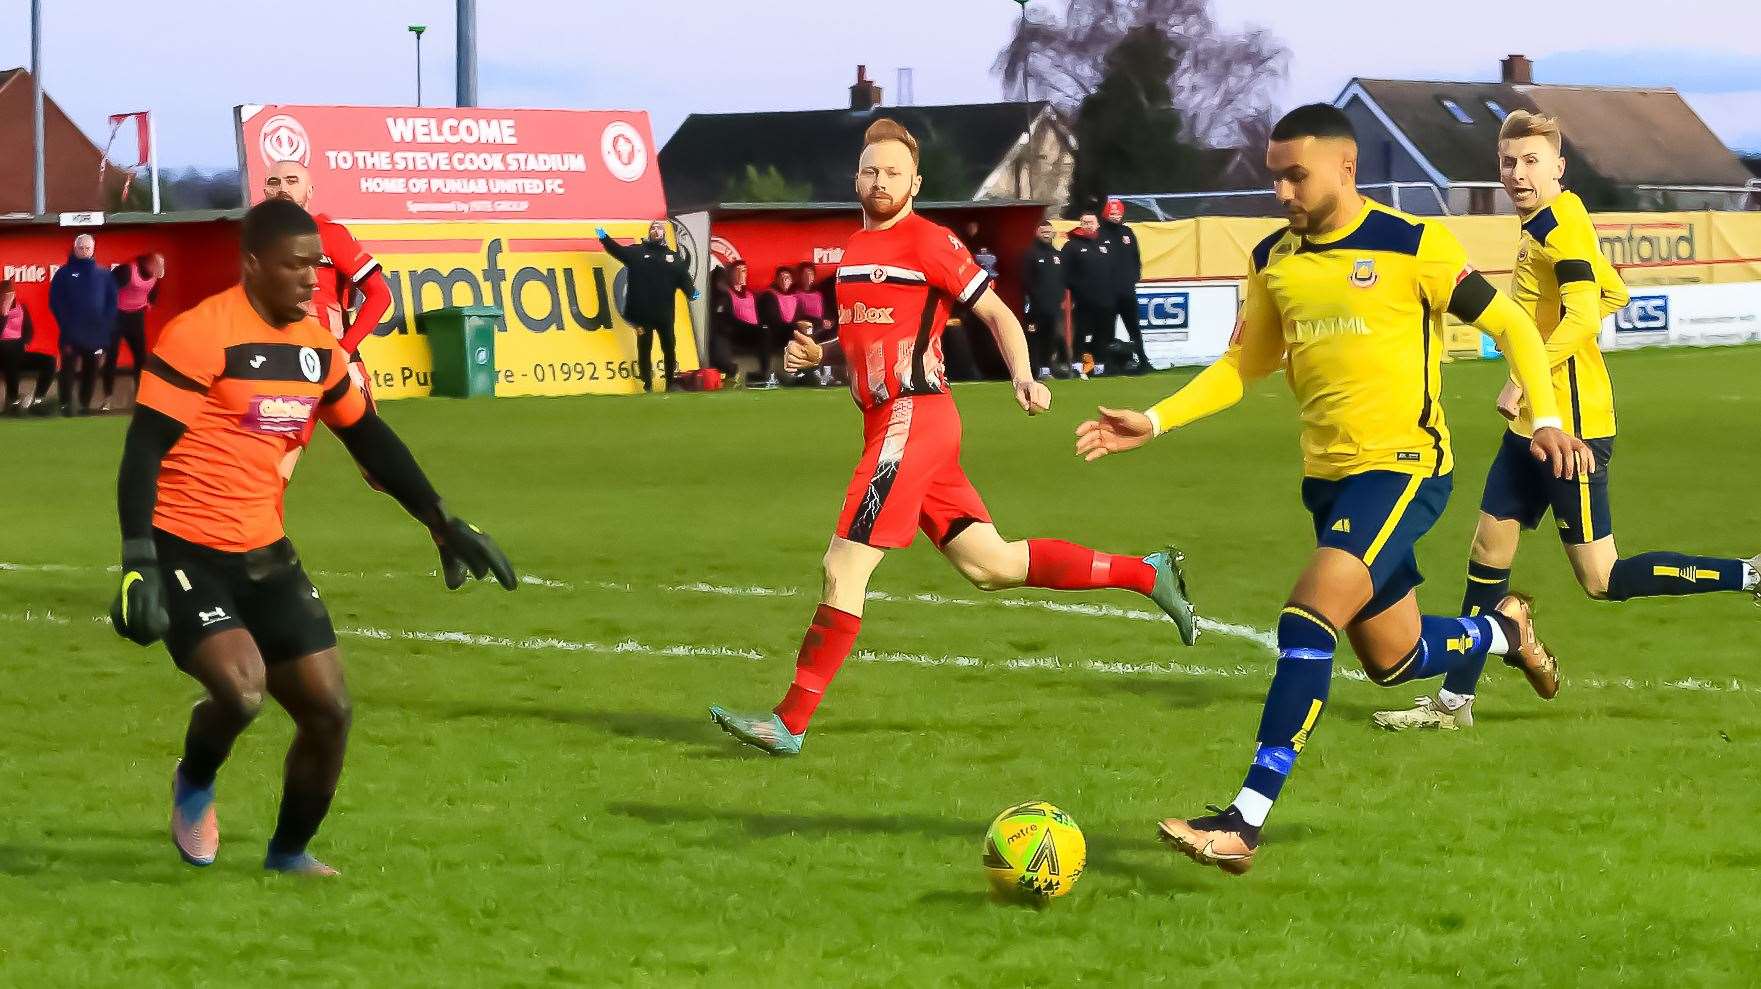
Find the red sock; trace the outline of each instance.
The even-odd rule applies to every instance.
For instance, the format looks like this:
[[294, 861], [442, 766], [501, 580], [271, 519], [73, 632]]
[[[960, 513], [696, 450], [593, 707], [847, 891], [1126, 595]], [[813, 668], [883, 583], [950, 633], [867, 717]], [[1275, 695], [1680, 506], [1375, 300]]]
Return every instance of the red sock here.
[[782, 702], [774, 709], [790, 732], [798, 735], [806, 729], [828, 686], [851, 651], [860, 628], [861, 618], [822, 603], [817, 609], [799, 652], [794, 679]]
[[1125, 589], [1148, 595], [1154, 587], [1155, 570], [1140, 557], [1102, 553], [1079, 545], [1056, 539], [1034, 539], [1028, 541], [1029, 553], [1027, 586], [1064, 590], [1083, 590], [1109, 588]]

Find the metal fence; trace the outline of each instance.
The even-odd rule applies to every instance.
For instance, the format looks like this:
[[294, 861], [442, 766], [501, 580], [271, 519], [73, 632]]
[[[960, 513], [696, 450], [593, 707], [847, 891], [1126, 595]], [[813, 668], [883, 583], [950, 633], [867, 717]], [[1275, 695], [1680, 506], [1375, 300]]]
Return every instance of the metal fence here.
[[[1204, 216], [1281, 216], [1285, 212], [1270, 189], [1207, 192], [1132, 194], [1113, 196], [1126, 205], [1129, 220], [1173, 220]], [[1452, 212], [1446, 194], [1434, 184], [1423, 182], [1364, 183], [1357, 188], [1366, 195], [1396, 209], [1419, 215], [1448, 215]]]

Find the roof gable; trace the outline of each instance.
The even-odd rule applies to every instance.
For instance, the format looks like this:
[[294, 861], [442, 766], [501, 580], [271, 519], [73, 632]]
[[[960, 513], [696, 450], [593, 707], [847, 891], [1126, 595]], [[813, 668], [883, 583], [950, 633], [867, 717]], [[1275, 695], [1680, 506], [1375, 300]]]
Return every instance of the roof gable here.
[[[1503, 117], [1492, 110], [1487, 102], [1495, 103], [1505, 112], [1520, 109], [1535, 111], [1537, 106], [1515, 87], [1499, 83], [1475, 83], [1358, 79], [1360, 86], [1430, 165], [1450, 182], [1498, 182], [1496, 144]], [[1462, 123], [1445, 106], [1444, 100], [1452, 101], [1470, 120]]]
[[[1551, 114], [1560, 118], [1567, 154], [1610, 183], [1621, 186], [1741, 186], [1752, 176], [1675, 90], [1557, 85], [1358, 79], [1351, 83], [1376, 104], [1382, 115], [1439, 174], [1451, 183], [1499, 181], [1495, 149], [1502, 118], [1489, 104], [1495, 104], [1505, 112], [1520, 109]], [[1444, 101], [1451, 101], [1469, 118], [1467, 123], [1454, 116]]]
[[1568, 144], [1595, 171], [1616, 185], [1708, 186], [1743, 185], [1753, 176], [1675, 90], [1537, 85], [1520, 87], [1544, 112], [1557, 116]]

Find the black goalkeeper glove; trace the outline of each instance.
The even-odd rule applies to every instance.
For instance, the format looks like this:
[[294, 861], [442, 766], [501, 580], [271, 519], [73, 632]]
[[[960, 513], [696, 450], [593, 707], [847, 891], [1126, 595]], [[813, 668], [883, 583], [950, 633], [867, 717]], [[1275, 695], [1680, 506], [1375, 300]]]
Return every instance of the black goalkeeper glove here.
[[492, 573], [505, 590], [517, 590], [518, 579], [511, 563], [505, 554], [489, 536], [473, 525], [456, 517], [446, 516], [440, 526], [431, 530], [440, 554], [442, 575], [449, 590], [456, 590], [465, 583], [468, 577], [480, 580]]
[[165, 586], [151, 538], [126, 540], [123, 545], [122, 573], [120, 587], [111, 609], [111, 622], [117, 634], [142, 646], [147, 646], [164, 637], [169, 627]]

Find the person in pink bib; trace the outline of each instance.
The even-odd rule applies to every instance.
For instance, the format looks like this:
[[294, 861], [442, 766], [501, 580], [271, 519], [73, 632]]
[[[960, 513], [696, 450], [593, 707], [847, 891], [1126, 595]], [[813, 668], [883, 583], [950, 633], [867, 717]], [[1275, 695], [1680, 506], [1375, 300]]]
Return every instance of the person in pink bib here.
[[[789, 340], [795, 330], [801, 298], [796, 289], [793, 267], [782, 264], [776, 268], [771, 286], [758, 296], [758, 314], [765, 331], [773, 345]], [[777, 383], [773, 374], [764, 381], [767, 386], [773, 386]]]
[[[5, 399], [0, 408], [6, 415], [15, 416], [22, 414], [26, 406], [20, 386], [20, 378], [33, 358], [42, 357], [27, 350], [34, 334], [34, 326], [30, 313], [16, 296], [14, 281], [0, 279], [0, 379], [4, 384]], [[39, 368], [35, 393], [36, 405], [46, 409], [45, 398], [53, 377], [55, 366], [52, 358], [46, 358], [47, 367]]]
[[[826, 295], [817, 281], [817, 268], [812, 262], [804, 261], [796, 266], [795, 295], [797, 302], [795, 329], [802, 329], [805, 324], [811, 324], [809, 335], [819, 342], [828, 342], [836, 337], [836, 323], [831, 317], [835, 314], [835, 300], [829, 307]], [[809, 373], [819, 385], [829, 385], [833, 379], [833, 367], [822, 366]]]
[[116, 397], [115, 384], [119, 355], [124, 342], [129, 346], [133, 384], [138, 388], [147, 353], [145, 338], [146, 317], [149, 310], [157, 301], [159, 285], [165, 273], [165, 259], [161, 253], [144, 253], [132, 260], [115, 266], [112, 275], [117, 285], [117, 307], [113, 339], [106, 353], [102, 369], [105, 398], [99, 411], [109, 411]]
[[726, 373], [736, 376], [739, 370], [733, 354], [737, 350], [750, 351], [758, 358], [761, 383], [774, 380], [773, 361], [775, 352], [783, 343], [761, 320], [759, 303], [760, 295], [752, 291], [748, 283], [748, 264], [743, 260], [738, 260], [718, 271], [726, 272], [722, 282], [714, 287], [711, 297], [711, 348]]

